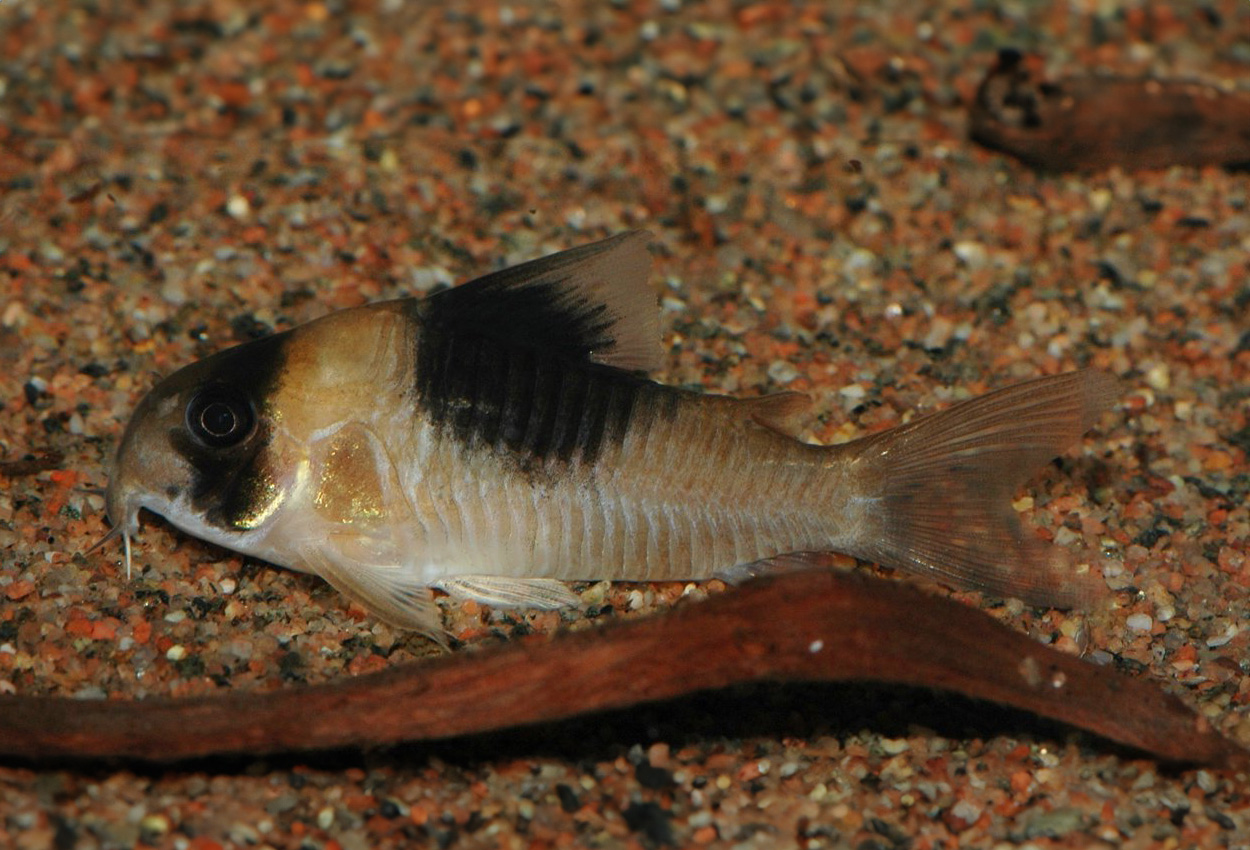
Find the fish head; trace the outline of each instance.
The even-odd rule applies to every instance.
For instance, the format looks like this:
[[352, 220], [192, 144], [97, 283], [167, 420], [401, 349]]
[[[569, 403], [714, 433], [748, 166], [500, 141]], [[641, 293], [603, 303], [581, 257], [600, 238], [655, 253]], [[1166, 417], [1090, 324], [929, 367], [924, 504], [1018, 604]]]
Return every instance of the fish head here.
[[121, 535], [126, 545], [128, 572], [130, 539], [137, 530], [139, 512], [146, 508], [186, 532], [238, 551], [255, 553], [265, 526], [280, 507], [289, 487], [293, 466], [283, 456], [280, 416], [272, 398], [283, 368], [285, 333], [228, 349], [190, 365], [165, 378], [143, 398], [126, 427], [118, 449], [106, 497], [107, 511], [114, 528], [112, 536]]

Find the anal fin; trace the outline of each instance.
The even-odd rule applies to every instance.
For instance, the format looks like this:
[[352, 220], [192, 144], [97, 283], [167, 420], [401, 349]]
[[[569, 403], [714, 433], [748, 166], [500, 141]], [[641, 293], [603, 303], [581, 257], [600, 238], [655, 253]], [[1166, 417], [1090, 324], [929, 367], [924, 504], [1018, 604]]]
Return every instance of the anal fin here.
[[773, 557], [736, 565], [716, 571], [715, 577], [731, 585], [737, 585], [758, 577], [817, 569], [825, 566], [829, 557], [827, 553], [819, 552], [794, 552], [780, 554]]
[[581, 599], [570, 590], [564, 582], [548, 578], [522, 578], [482, 575], [448, 577], [438, 581], [435, 586], [453, 596], [468, 598], [481, 603], [498, 607], [525, 607], [549, 610], [577, 606]]

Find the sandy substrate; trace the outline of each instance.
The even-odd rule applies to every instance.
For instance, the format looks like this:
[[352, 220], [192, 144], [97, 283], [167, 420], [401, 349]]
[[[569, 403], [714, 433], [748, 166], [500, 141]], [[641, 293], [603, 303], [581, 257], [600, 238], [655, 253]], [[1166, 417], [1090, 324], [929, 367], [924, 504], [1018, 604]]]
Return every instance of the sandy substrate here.
[[[0, 478], [0, 692], [123, 699], [317, 683], [412, 661], [436, 648], [375, 622], [318, 580], [267, 567], [146, 521], [128, 579], [117, 550], [79, 555], [108, 529], [100, 493], [125, 418], [157, 376], [220, 348], [351, 305], [413, 293], [634, 227], [654, 232], [668, 382], [742, 395], [798, 389], [817, 399], [805, 438], [838, 442], [1015, 380], [1091, 365], [1124, 378], [1123, 402], [1087, 438], [1022, 491], [1015, 505], [1034, 529], [1105, 575], [1108, 604], [1088, 615], [1036, 610], [964, 593], [957, 596], [1046, 643], [1160, 682], [1233, 739], [1250, 745], [1250, 552], [1250, 224], [1246, 176], [1210, 169], [1042, 177], [966, 142], [964, 103], [1000, 46], [1043, 50], [1053, 67], [1241, 80], [1250, 62], [1250, 5], [1232, 0], [1204, 5], [1014, 4], [994, 14], [978, 4], [580, 3], [499, 6], [465, 14], [453, 3], [76, 4], [0, 1], [0, 460], [13, 475]], [[0, 766], [0, 845], [22, 847], [287, 848], [657, 846], [916, 848], [1022, 846], [1233, 847], [1250, 845], [1250, 789], [1245, 776], [1169, 769], [1062, 728], [943, 694], [848, 686], [741, 689], [525, 731], [369, 753], [202, 763], [171, 769]], [[442, 600], [461, 651], [519, 635], [644, 614], [725, 588], [710, 585], [584, 586], [585, 611], [521, 615]]]

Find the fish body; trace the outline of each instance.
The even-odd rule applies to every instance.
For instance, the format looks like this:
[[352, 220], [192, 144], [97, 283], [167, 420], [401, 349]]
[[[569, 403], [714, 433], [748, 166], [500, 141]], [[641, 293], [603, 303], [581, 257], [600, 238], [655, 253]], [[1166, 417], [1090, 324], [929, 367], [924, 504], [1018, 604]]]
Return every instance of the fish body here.
[[391, 623], [437, 635], [431, 587], [497, 604], [552, 607], [577, 601], [562, 582], [579, 579], [644, 581], [743, 576], [772, 568], [798, 553], [838, 551], [1040, 603], [1072, 604], [1082, 589], [1062, 574], [1057, 557], [1021, 531], [1007, 500], [1026, 475], [1085, 431], [1110, 398], [1112, 380], [1095, 372], [1070, 373], [1002, 391], [866, 439], [829, 448], [810, 445], [791, 437], [791, 422], [806, 409], [806, 398], [794, 393], [747, 400], [683, 391], [641, 377], [659, 359], [657, 310], [647, 282], [646, 234], [630, 233], [511, 268], [423, 299], [401, 299], [335, 313], [295, 329], [218, 353], [167, 377], [142, 400], [123, 436], [108, 494], [109, 514], [128, 541], [144, 507], [195, 536], [285, 567], [317, 574]]

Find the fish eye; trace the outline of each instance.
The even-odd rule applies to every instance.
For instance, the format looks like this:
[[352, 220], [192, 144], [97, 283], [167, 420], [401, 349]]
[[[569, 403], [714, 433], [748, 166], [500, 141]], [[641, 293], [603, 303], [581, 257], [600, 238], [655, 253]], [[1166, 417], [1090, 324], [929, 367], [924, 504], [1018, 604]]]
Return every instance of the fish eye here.
[[255, 421], [251, 405], [241, 395], [227, 387], [213, 386], [198, 392], [187, 405], [185, 416], [187, 428], [198, 441], [212, 448], [226, 448], [239, 444], [251, 434]]

